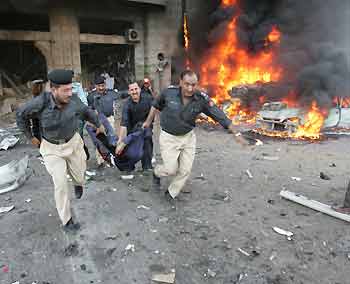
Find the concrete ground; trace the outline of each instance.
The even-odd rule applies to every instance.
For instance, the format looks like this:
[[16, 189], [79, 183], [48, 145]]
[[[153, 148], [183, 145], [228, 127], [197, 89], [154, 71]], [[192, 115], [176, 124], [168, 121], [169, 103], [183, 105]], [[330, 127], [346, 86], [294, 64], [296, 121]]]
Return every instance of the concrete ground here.
[[[0, 166], [26, 154], [30, 155], [30, 166], [34, 172], [30, 179], [18, 190], [0, 196], [0, 207], [14, 205], [15, 210], [0, 215], [0, 284], [23, 283], [51, 284], [74, 283], [78, 284], [98, 283], [139, 284], [152, 283], [152, 275], [159, 273], [170, 273], [175, 270], [177, 284], [208, 283], [218, 284], [243, 283], [281, 283], [314, 283], [349, 284], [350, 242], [348, 223], [322, 214], [280, 198], [278, 193], [283, 189], [300, 193], [327, 204], [340, 204], [344, 196], [350, 155], [347, 138], [330, 139], [315, 143], [290, 141], [266, 140], [263, 146], [243, 148], [235, 143], [231, 135], [222, 130], [214, 130], [201, 128], [196, 129], [197, 139], [197, 152], [192, 174], [185, 188], [190, 193], [182, 193], [174, 207], [165, 199], [162, 192], [152, 188], [151, 178], [138, 171], [134, 180], [128, 181], [120, 180], [120, 171], [109, 168], [96, 171], [94, 157], [89, 162], [89, 169], [97, 173], [88, 183], [82, 200], [73, 200], [73, 213], [82, 224], [82, 230], [76, 235], [66, 234], [62, 231], [54, 203], [52, 181], [38, 158], [38, 150], [29, 145], [21, 144], [10, 150], [0, 152]], [[294, 232], [293, 241], [288, 240], [271, 229], [275, 226]], [[322, 180], [319, 176], [321, 171], [330, 176], [331, 180]], [[273, 161], [265, 160], [266, 156], [279, 158]], [[246, 169], [251, 171], [252, 179], [247, 176]], [[301, 181], [294, 181], [290, 177], [300, 177]], [[162, 181], [163, 192], [168, 181]]]

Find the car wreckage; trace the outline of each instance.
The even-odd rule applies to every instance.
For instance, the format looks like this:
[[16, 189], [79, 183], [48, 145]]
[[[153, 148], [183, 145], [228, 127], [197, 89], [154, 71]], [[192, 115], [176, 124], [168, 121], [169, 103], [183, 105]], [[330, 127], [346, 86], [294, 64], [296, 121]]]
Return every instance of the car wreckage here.
[[[307, 112], [307, 110], [302, 108], [289, 108], [286, 103], [282, 102], [270, 102], [264, 104], [261, 110], [257, 113], [256, 120], [256, 126], [261, 129], [271, 131], [285, 131], [289, 133], [293, 133], [297, 131], [298, 127], [305, 124], [305, 120]], [[325, 131], [329, 129], [333, 129], [337, 128], [342, 129], [346, 128], [350, 129], [350, 108], [342, 107], [340, 102], [334, 107], [328, 110], [328, 114], [323, 123], [322, 130]]]

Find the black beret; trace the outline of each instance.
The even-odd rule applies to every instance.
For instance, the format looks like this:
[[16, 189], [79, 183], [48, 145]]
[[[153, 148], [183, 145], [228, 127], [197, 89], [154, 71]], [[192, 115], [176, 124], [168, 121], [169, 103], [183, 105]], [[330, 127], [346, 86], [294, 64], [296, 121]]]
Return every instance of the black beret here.
[[105, 78], [102, 76], [98, 76], [95, 80], [95, 85], [101, 84], [105, 83]]
[[48, 80], [55, 84], [60, 85], [64, 85], [71, 84], [74, 73], [72, 70], [60, 69], [54, 69], [48, 73]]

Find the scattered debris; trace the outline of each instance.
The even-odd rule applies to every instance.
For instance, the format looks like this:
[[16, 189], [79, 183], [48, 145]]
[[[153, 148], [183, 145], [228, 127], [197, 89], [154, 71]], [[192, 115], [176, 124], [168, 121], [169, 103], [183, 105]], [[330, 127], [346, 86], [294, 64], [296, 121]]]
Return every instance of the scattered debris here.
[[301, 181], [301, 178], [299, 177], [291, 177], [292, 180], [300, 182], [298, 181]]
[[171, 272], [173, 273], [165, 274], [156, 274], [152, 277], [152, 281], [163, 283], [169, 283], [171, 284], [175, 282], [175, 273]]
[[8, 207], [0, 207], [0, 213], [7, 213], [14, 209], [16, 207], [14, 206], [10, 206]]
[[4, 273], [8, 273], [9, 272], [9, 268], [6, 264], [5, 266], [3, 266], [2, 270]]
[[19, 140], [19, 138], [15, 137], [12, 133], [7, 130], [3, 129], [0, 128], [0, 150], [5, 150], [5, 151], [12, 147], [16, 145]]
[[73, 242], [75, 243], [69, 244], [69, 246], [64, 249], [64, 256], [66, 257], [70, 257], [77, 256], [79, 253], [79, 246], [77, 242]]
[[112, 235], [114, 236], [109, 236], [106, 238], [104, 239], [107, 240], [116, 240], [118, 237], [118, 235]]
[[213, 278], [216, 276], [216, 272], [215, 272], [208, 268], [207, 274], [209, 274], [207, 275]]
[[273, 230], [277, 233], [281, 235], [282, 235], [286, 236], [288, 240], [292, 240], [292, 236], [294, 235], [292, 232], [288, 231], [282, 229], [277, 227], [273, 227]]
[[121, 179], [124, 180], [130, 180], [134, 179], [134, 175], [130, 175], [132, 174], [128, 175], [121, 175]]
[[32, 200], [29, 198], [25, 200], [26, 203], [30, 203]]
[[211, 199], [221, 201], [225, 201], [229, 200], [229, 198], [227, 194], [223, 193], [214, 193], [211, 198]]
[[332, 163], [328, 166], [331, 167], [336, 167], [336, 164], [334, 163]]
[[1, 139], [0, 146], [0, 150], [5, 150], [5, 151], [9, 149], [10, 148], [15, 146], [19, 140], [19, 138], [17, 138], [14, 136], [9, 136], [11, 137], [7, 137], [2, 140]]
[[166, 217], [160, 217], [158, 221], [160, 222], [158, 223], [167, 223], [169, 219]]
[[320, 178], [324, 180], [331, 180], [331, 178], [329, 176], [322, 172], [320, 172]]
[[274, 251], [273, 251], [269, 259], [271, 260], [269, 261], [273, 261], [273, 260], [277, 255], [278, 254]]
[[323, 213], [339, 219], [341, 219], [345, 221], [350, 222], [350, 215], [337, 212], [337, 211], [333, 210], [331, 206], [322, 203], [308, 198], [302, 195], [291, 192], [290, 191], [282, 190], [279, 195], [286, 199], [292, 201], [310, 208]]
[[244, 250], [240, 248], [237, 248], [237, 252], [238, 251], [244, 255], [248, 257], [250, 256], [250, 254]]
[[138, 208], [136, 209], [139, 209], [150, 210], [151, 208], [144, 205], [140, 205], [136, 207]]
[[265, 144], [259, 139], [255, 139], [256, 141], [255, 145], [257, 146], [261, 146]]
[[86, 266], [87, 265], [83, 264], [81, 265], [80, 266], [80, 267], [82, 271], [86, 271]]
[[94, 171], [85, 171], [86, 175], [87, 175], [91, 177], [92, 176], [96, 176], [96, 172]]
[[194, 178], [194, 179], [201, 180], [205, 180], [204, 174], [202, 172], [200, 175]]
[[202, 224], [202, 221], [198, 219], [192, 218], [185, 218], [189, 221], [197, 224]]
[[126, 248], [125, 249], [126, 252], [131, 252], [129, 251], [134, 252], [135, 252], [135, 248], [134, 244], [128, 244]]
[[113, 253], [114, 253], [117, 248], [111, 248], [106, 251], [106, 255], [109, 257], [111, 257]]
[[272, 161], [278, 161], [279, 159], [279, 157], [277, 156], [263, 156], [263, 160]]
[[11, 283], [13, 284], [19, 284], [21, 282], [17, 281], [15, 282]]
[[272, 205], [276, 204], [275, 203], [275, 200], [271, 199], [270, 198], [267, 202]]
[[0, 194], [6, 193], [14, 190], [21, 186], [29, 177], [30, 175], [30, 171], [28, 168], [28, 164], [29, 158], [30, 157], [26, 156], [23, 159], [19, 160], [14, 160], [7, 164], [1, 167], [0, 168]]
[[247, 176], [251, 179], [253, 178], [253, 176], [249, 169], [247, 169], [246, 172]]

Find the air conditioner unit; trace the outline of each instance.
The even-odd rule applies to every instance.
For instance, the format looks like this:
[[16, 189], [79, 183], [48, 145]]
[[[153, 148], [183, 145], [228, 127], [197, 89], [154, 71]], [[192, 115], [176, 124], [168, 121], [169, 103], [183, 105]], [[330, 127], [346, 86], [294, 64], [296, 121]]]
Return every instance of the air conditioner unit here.
[[139, 32], [137, 30], [133, 29], [129, 29], [126, 34], [126, 38], [128, 42], [139, 42], [140, 40], [139, 36]]

